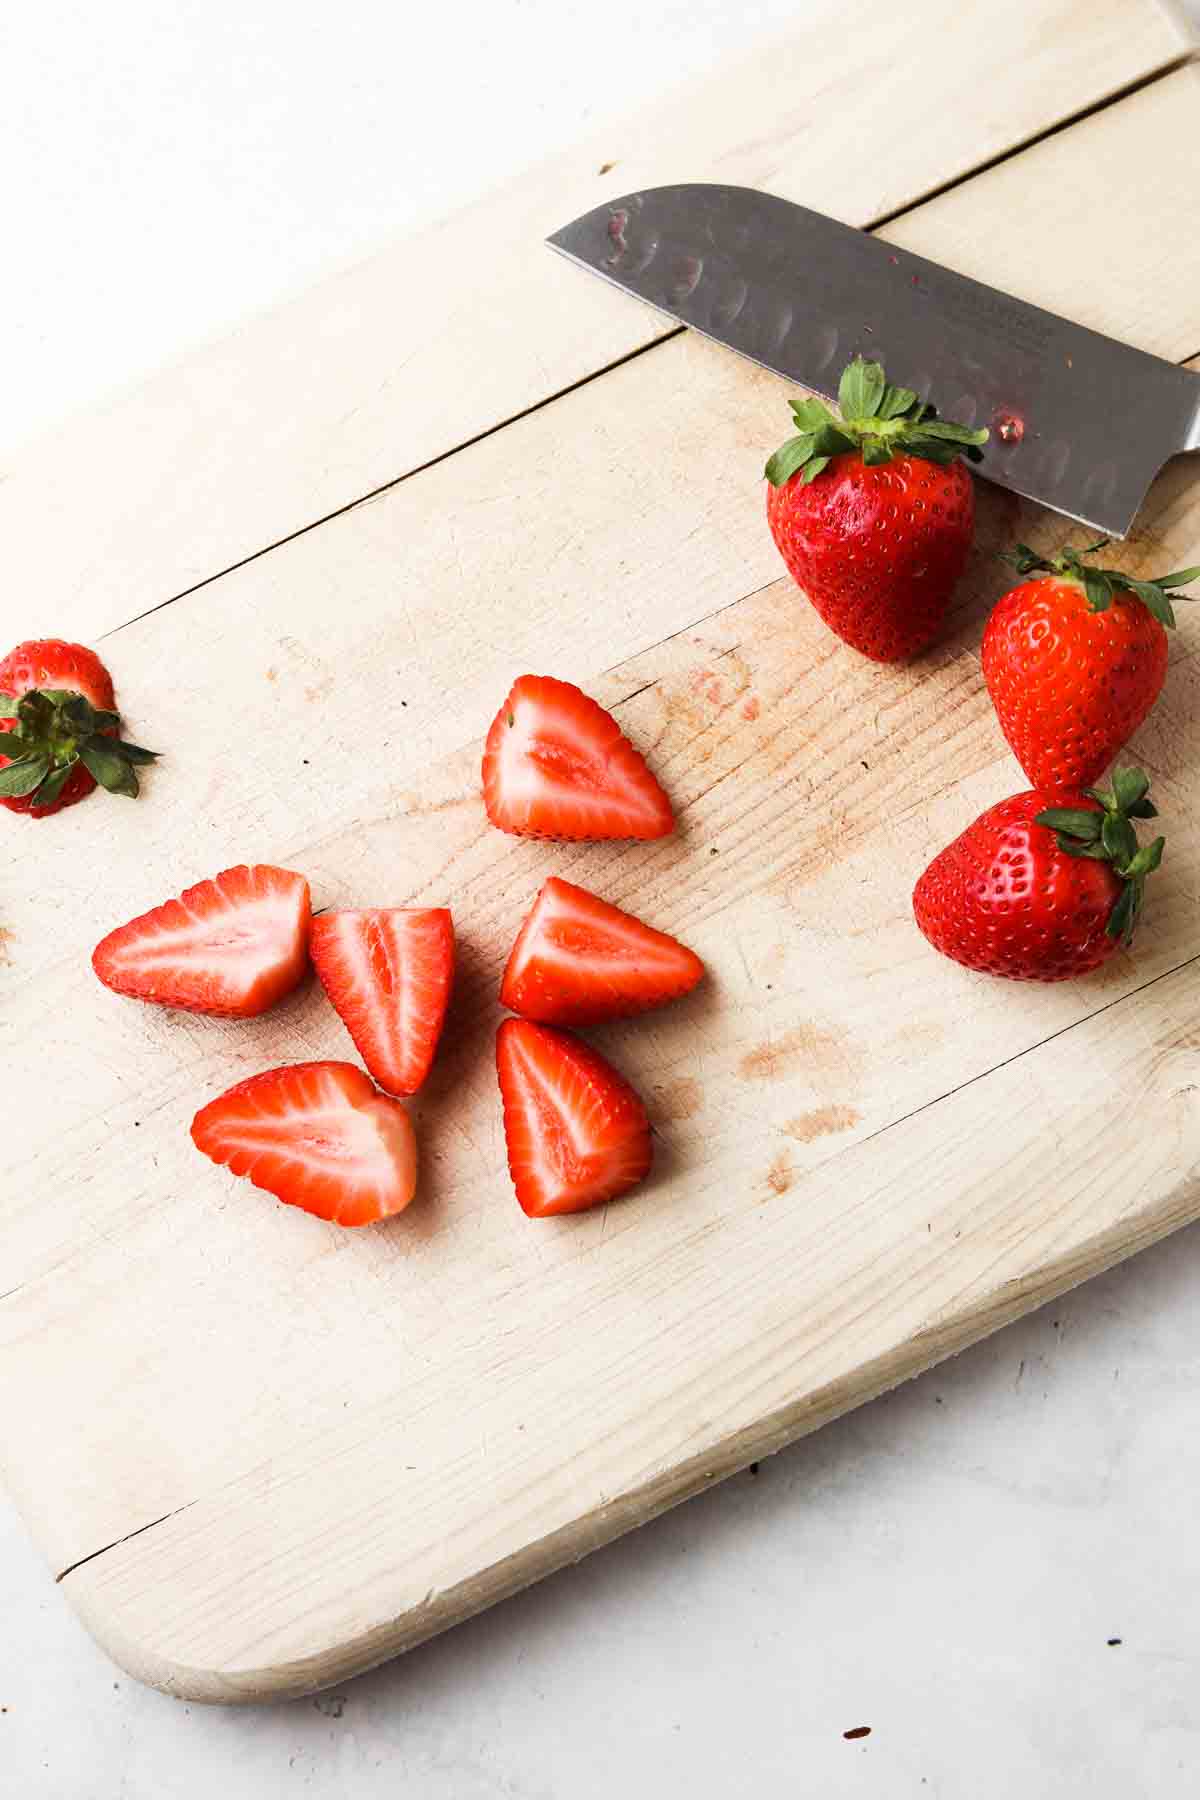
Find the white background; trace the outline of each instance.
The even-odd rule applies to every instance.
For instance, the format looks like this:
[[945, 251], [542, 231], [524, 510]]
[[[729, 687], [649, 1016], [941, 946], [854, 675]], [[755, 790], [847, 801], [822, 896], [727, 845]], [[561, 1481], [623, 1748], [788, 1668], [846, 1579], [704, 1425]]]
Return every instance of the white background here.
[[[1200, 1322], [1200, 1231], [1191, 1230], [892, 1396], [404, 1660], [318, 1700], [235, 1712], [179, 1706], [130, 1682], [93, 1649], [11, 1513], [0, 1503], [0, 1792], [6, 1800], [258, 1800], [292, 1792], [332, 1800], [594, 1800], [755, 1795], [823, 1800], [1177, 1800], [1200, 1785]], [[288, 0], [111, 0], [106, 7], [42, 0], [0, 21], [0, 160], [4, 249], [0, 301], [0, 451], [402, 228], [465, 200], [602, 118], [622, 112], [794, 19], [798, 0], [605, 0], [464, 0], [438, 9], [364, 3], [317, 9]]]

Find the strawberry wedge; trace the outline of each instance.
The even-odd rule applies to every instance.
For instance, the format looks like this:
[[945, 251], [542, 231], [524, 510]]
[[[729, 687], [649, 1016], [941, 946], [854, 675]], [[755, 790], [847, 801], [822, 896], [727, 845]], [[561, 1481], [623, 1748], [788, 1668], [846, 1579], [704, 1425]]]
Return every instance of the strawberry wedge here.
[[610, 714], [576, 686], [554, 678], [524, 675], [516, 681], [488, 732], [481, 772], [486, 810], [493, 825], [513, 834], [562, 839], [654, 839], [670, 833], [675, 823], [668, 796]]
[[445, 909], [376, 909], [330, 911], [312, 919], [309, 948], [319, 979], [350, 1034], [367, 1069], [383, 1089], [392, 1094], [412, 1094], [423, 1084], [435, 1055], [452, 986], [456, 958], [451, 913]]
[[108, 934], [96, 947], [91, 960], [97, 977], [110, 989], [128, 997], [195, 1012], [241, 1018], [260, 1015], [296, 986], [308, 967], [309, 883], [300, 874], [268, 865], [238, 865], [200, 883]]
[[501, 1004], [524, 1017], [552, 1024], [578, 1025], [632, 1015], [660, 1006], [691, 991], [704, 975], [704, 964], [687, 946], [583, 888], [553, 876], [544, 885], [522, 927], [507, 964], [500, 992]]
[[652, 1159], [650, 1128], [644, 1106], [634, 1089], [597, 1051], [569, 1033], [521, 1019], [506, 1019], [498, 1029], [496, 1048], [509, 1167], [518, 1202], [527, 1216], [538, 1217], [581, 1211], [625, 1193], [647, 1175]]
[[236, 1084], [196, 1113], [190, 1132], [195, 1144], [211, 1160], [287, 1203], [342, 1226], [365, 1226], [407, 1208], [415, 1192], [417, 1155], [413, 1126], [402, 1104], [379, 1093], [366, 1075], [352, 1064], [331, 1061], [306, 1063], [271, 1069]]

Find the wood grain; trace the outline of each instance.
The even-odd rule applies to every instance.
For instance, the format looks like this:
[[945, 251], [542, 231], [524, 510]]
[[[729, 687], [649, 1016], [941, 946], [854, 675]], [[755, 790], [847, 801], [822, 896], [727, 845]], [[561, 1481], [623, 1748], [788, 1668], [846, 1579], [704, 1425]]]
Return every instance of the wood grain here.
[[[28, 831], [19, 883], [5, 883], [0, 1030], [13, 1113], [0, 1215], [0, 1465], [54, 1570], [103, 1643], [144, 1680], [210, 1700], [292, 1693], [346, 1676], [491, 1601], [968, 1342], [1200, 1212], [1197, 1050], [1197, 660], [1185, 621], [1162, 700], [1135, 749], [1155, 780], [1170, 848], [1137, 950], [1089, 982], [1036, 992], [971, 976], [931, 955], [911, 926], [906, 896], [928, 855], [986, 803], [1024, 783], [1001, 745], [978, 675], [978, 627], [1005, 576], [989, 553], [1014, 534], [1053, 544], [1062, 523], [981, 488], [980, 543], [945, 644], [907, 671], [876, 669], [834, 642], [780, 574], [755, 492], [780, 393], [772, 379], [688, 335], [669, 341], [192, 596], [119, 631], [109, 649], [136, 737], [170, 750], [138, 808], [95, 801]], [[249, 854], [305, 869], [319, 900], [451, 902], [464, 964], [443, 1060], [415, 1108], [423, 1148], [422, 1199], [392, 1226], [352, 1235], [288, 1212], [198, 1162], [185, 1133], [194, 1108], [233, 1079], [277, 1060], [348, 1053], [340, 1024], [311, 988], [248, 1026], [159, 1013], [99, 991], [85, 957], [102, 930], [197, 875]], [[592, 1216], [529, 1226], [508, 1192], [489, 1050], [500, 962], [534, 889], [554, 868], [681, 934], [707, 959], [712, 979], [678, 1008], [596, 1037], [646, 1093], [659, 1133], [659, 1172], [644, 1192]], [[1037, 194], [1043, 257], [1001, 282], [1038, 300], [1042, 266], [1076, 270], [1079, 314], [1170, 354], [1185, 337], [1200, 265], [1194, 194], [1157, 207], [1151, 171], [1192, 151], [1192, 73], [1170, 77], [1031, 150], [959, 188], [890, 227], [913, 247], [999, 281], [1017, 193]], [[680, 834], [657, 845], [545, 847], [491, 833], [476, 799], [479, 735], [513, 672], [529, 664], [578, 678], [616, 710], [680, 804]], [[1143, 571], [1197, 560], [1200, 492], [1182, 461], [1159, 480], [1125, 555]], [[1093, 294], [1088, 249], [1099, 205], [1125, 249]]]
[[[721, 1195], [746, 1186], [749, 1170], [727, 1143], [692, 1172], [685, 1210], [645, 1253], [649, 1209], [668, 1198], [651, 1194], [616, 1235], [531, 1249], [528, 1279], [473, 1303], [483, 1339], [442, 1376], [432, 1408], [410, 1390], [419, 1359], [397, 1328], [385, 1348], [401, 1391], [356, 1404], [353, 1424], [332, 1423], [253, 1466], [232, 1490], [202, 1499], [83, 1567], [69, 1580], [75, 1605], [127, 1669], [171, 1691], [212, 1700], [263, 1698], [336, 1682], [476, 1611], [993, 1330], [1197, 1215], [1200, 1205], [1195, 1094], [1200, 1073], [1194, 963], [811, 1173], [789, 1192], [765, 1182], [751, 1203], [724, 1212]], [[576, 1338], [592, 1346], [585, 1371], [575, 1355], [546, 1355], [548, 1333], [561, 1351], [562, 1314], [544, 1309], [547, 1291], [569, 1304]], [[1045, 1175], [1048, 1144], [1056, 1156], [1053, 1185]]]
[[[864, 0], [817, 0], [791, 34], [632, 120], [618, 123], [417, 238], [404, 240], [197, 352], [26, 452], [0, 479], [0, 535], [5, 545], [5, 618], [14, 637], [41, 631], [50, 598], [62, 633], [90, 639], [344, 506], [660, 337], [663, 319], [578, 276], [541, 245], [546, 233], [605, 198], [655, 181], [717, 179], [765, 187], [860, 226], [876, 221], [1180, 58], [1186, 47], [1179, 30], [1151, 0], [1027, 0], [998, 9], [987, 0], [881, 7]], [[889, 134], [886, 155], [863, 154], [864, 128], [894, 108], [904, 128]]]

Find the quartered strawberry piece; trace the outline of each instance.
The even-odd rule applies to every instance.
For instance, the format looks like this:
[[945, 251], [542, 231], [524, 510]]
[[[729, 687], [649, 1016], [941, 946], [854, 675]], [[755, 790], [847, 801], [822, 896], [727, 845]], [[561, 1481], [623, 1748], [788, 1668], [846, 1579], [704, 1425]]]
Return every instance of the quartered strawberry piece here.
[[498, 1028], [496, 1048], [509, 1166], [519, 1204], [528, 1216], [539, 1217], [583, 1210], [621, 1195], [646, 1176], [652, 1161], [650, 1127], [644, 1106], [635, 1091], [597, 1051], [569, 1033], [521, 1019], [506, 1019]]
[[305, 1063], [271, 1069], [236, 1084], [197, 1113], [190, 1128], [194, 1143], [205, 1155], [285, 1202], [345, 1227], [369, 1224], [404, 1210], [415, 1193], [417, 1152], [413, 1126], [402, 1104], [378, 1092], [366, 1074], [349, 1063], [330, 1061]]
[[653, 839], [671, 832], [675, 820], [665, 792], [609, 713], [572, 684], [549, 677], [525, 675], [517, 680], [488, 733], [482, 766], [484, 802], [492, 823], [513, 834], [565, 839]]
[[435, 1055], [453, 982], [455, 955], [452, 915], [445, 909], [375, 909], [329, 911], [312, 920], [309, 949], [320, 981], [347, 1028], [369, 1072], [391, 1094], [413, 1094], [424, 1082]]
[[544, 885], [524, 923], [505, 970], [500, 993], [501, 1004], [524, 1017], [548, 1023], [581, 1024], [637, 1014], [684, 995], [697, 985], [705, 972], [701, 960], [683, 944], [588, 891], [554, 876]]
[[311, 896], [306, 878], [294, 872], [266, 865], [239, 865], [200, 883], [110, 933], [95, 948], [91, 962], [99, 979], [115, 993], [195, 1012], [250, 1018], [267, 1010], [300, 981], [306, 969]]

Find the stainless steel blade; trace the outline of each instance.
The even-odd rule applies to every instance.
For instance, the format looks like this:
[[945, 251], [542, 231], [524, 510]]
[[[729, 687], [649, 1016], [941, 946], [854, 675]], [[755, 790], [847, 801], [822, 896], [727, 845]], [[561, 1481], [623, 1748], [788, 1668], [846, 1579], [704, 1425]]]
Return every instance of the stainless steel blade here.
[[755, 190], [712, 184], [685, 184], [635, 192], [583, 215], [547, 240], [555, 249], [665, 313], [804, 387], [832, 396], [844, 363], [857, 353], [882, 360], [892, 382], [913, 388], [949, 419], [990, 427], [992, 435], [977, 471], [1001, 485], [1116, 536], [1126, 535], [1154, 476], [1179, 451], [1200, 449], [1200, 375], [1113, 340], [791, 202]]

